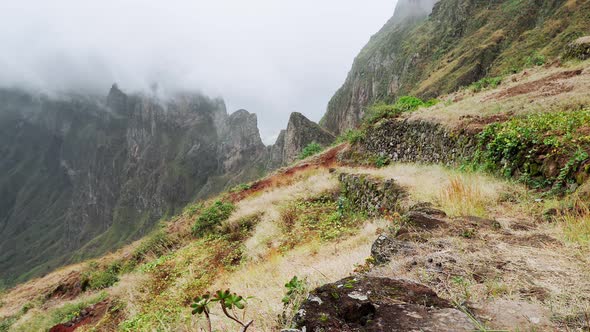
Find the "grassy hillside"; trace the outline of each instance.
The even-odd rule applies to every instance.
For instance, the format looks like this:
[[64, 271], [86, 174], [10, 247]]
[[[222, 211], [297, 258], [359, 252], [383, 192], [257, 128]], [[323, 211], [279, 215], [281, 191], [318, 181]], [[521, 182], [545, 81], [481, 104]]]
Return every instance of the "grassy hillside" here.
[[488, 1], [458, 0], [442, 0], [437, 3], [429, 16], [422, 20], [404, 20], [394, 17], [373, 37], [357, 57], [345, 82], [331, 100], [321, 124], [333, 132], [340, 133], [359, 124], [368, 106], [377, 101], [390, 102], [403, 95], [412, 95], [427, 99], [455, 91], [459, 87], [466, 86], [485, 77], [496, 77], [518, 72], [525, 68], [552, 62], [563, 52], [566, 44], [581, 36], [590, 34], [590, 28], [587, 23], [590, 18], [590, 4], [586, 1], [545, 1], [523, 0]]

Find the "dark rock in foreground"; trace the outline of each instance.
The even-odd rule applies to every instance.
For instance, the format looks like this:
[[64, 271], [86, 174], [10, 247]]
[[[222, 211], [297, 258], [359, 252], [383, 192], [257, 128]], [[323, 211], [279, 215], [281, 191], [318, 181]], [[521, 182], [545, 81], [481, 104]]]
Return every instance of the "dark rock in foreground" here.
[[464, 313], [456, 309], [446, 300], [439, 298], [435, 292], [423, 285], [404, 280], [373, 277], [348, 277], [337, 282], [325, 285], [314, 290], [303, 304], [295, 320], [299, 328], [306, 331], [340, 331], [344, 332], [353, 331], [435, 331], [439, 332], [450, 331], [473, 331], [475, 327], [468, 316]]

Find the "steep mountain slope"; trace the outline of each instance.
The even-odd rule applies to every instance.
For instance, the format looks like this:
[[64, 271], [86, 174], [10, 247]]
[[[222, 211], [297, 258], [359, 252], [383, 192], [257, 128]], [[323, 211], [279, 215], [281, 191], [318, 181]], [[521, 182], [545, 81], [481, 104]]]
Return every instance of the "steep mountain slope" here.
[[142, 95], [127, 95], [114, 86], [106, 99], [80, 96], [53, 98], [6, 90], [0, 92], [0, 150], [2, 154], [0, 161], [0, 278], [9, 282], [19, 275], [21, 280], [50, 270], [66, 262], [102, 253], [146, 233], [158, 219], [177, 213], [190, 200], [211, 195], [226, 187], [259, 177], [265, 172], [267, 153], [258, 133], [256, 116], [243, 110], [228, 115], [222, 100], [187, 94], [164, 100]]
[[589, 1], [563, 0], [542, 1], [530, 0], [481, 1], [471, 0], [443, 0], [436, 3], [429, 16], [427, 8], [434, 2], [421, 0], [407, 0], [399, 2], [394, 15], [378, 33], [374, 35], [355, 60], [344, 84], [330, 101], [327, 111], [320, 124], [337, 134], [356, 126], [361, 122], [367, 106], [378, 100], [391, 101], [402, 95], [413, 95], [425, 98], [432, 98], [455, 90], [487, 76], [496, 76], [517, 71], [530, 64], [541, 63], [560, 54], [566, 44], [579, 37], [590, 33], [590, 5]]

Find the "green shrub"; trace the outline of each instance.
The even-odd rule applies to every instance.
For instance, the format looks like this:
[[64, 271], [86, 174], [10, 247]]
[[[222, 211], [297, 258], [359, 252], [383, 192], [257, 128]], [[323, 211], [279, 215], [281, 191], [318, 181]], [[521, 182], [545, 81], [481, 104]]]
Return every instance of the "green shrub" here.
[[203, 207], [202, 203], [198, 203], [196, 204], [191, 204], [186, 206], [184, 210], [184, 213], [191, 217], [201, 210]]
[[252, 325], [253, 321], [245, 321], [244, 318], [237, 315], [236, 310], [243, 310], [247, 303], [245, 298], [235, 293], [232, 293], [228, 290], [223, 291], [219, 290], [214, 294], [212, 295], [208, 293], [196, 297], [191, 304], [192, 312], [193, 315], [200, 314], [204, 315], [207, 322], [207, 332], [213, 332], [212, 323], [210, 318], [211, 306], [217, 302], [223, 313], [226, 317], [239, 324], [242, 332], [246, 332], [248, 328]]
[[311, 142], [313, 143], [308, 144], [302, 151], [299, 157], [299, 159], [304, 159], [314, 155], [317, 154], [323, 150], [322, 146], [315, 142]]
[[236, 186], [235, 186], [228, 191], [232, 193], [241, 192], [247, 190], [251, 188], [251, 185], [246, 183], [243, 183]]
[[488, 78], [484, 78], [478, 81], [471, 84], [468, 88], [470, 90], [474, 92], [479, 92], [483, 90], [490, 89], [492, 89], [496, 87], [501, 84], [502, 80], [502, 77], [490, 77]]
[[[574, 176], [579, 167], [589, 158], [588, 153], [590, 149], [590, 137], [586, 130], [578, 130], [590, 124], [590, 110], [580, 110], [531, 114], [513, 119], [506, 122], [488, 125], [479, 136], [480, 149], [474, 160], [488, 170], [499, 170], [503, 175], [508, 176], [520, 175], [521, 179], [536, 186], [545, 186], [551, 183], [557, 189], [561, 188], [564, 184], [575, 181]], [[561, 168], [558, 176], [548, 179], [544, 178], [542, 171], [545, 161], [554, 161], [559, 163]]]
[[525, 66], [528, 67], [541, 66], [545, 64], [546, 62], [546, 58], [544, 55], [537, 53], [539, 52], [534, 52], [533, 54], [525, 59]]
[[360, 143], [364, 141], [366, 137], [366, 133], [364, 130], [358, 129], [350, 129], [341, 135], [336, 139], [336, 143], [340, 143], [347, 142], [354, 144]]
[[117, 262], [112, 264], [105, 269], [96, 269], [91, 266], [92, 270], [87, 272], [83, 275], [82, 286], [84, 290], [88, 288], [93, 290], [97, 290], [107, 288], [119, 281], [118, 275], [121, 269], [121, 264]]
[[389, 165], [390, 161], [389, 157], [384, 155], [379, 155], [375, 160], [374, 164], [376, 168], [381, 168], [385, 166]]
[[214, 225], [216, 225], [229, 218], [229, 217], [235, 208], [233, 204], [228, 202], [217, 201], [208, 207], [204, 209], [197, 219], [193, 226], [192, 231], [195, 236], [202, 236], [207, 231], [211, 230]]
[[166, 253], [175, 243], [165, 231], [160, 229], [150, 234], [134, 251], [132, 256], [136, 261], [140, 261], [144, 257], [148, 255], [160, 256]]

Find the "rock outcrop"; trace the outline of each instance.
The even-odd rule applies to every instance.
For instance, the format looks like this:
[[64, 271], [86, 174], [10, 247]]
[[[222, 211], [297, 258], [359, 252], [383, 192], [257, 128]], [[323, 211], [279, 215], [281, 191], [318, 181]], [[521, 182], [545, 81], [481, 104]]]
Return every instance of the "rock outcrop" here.
[[435, 332], [454, 331], [472, 331], [476, 328], [468, 316], [464, 313], [454, 308], [450, 302], [438, 297], [436, 293], [427, 287], [410, 281], [395, 279], [363, 276], [346, 278], [336, 282], [322, 286], [312, 291], [307, 300], [303, 303], [295, 320], [298, 327], [307, 331], [345, 332], [360, 331], [430, 331]]
[[566, 46], [564, 54], [564, 59], [572, 59], [585, 60], [590, 58], [590, 36], [584, 36], [586, 37], [581, 37], [570, 43]]
[[306, 146], [313, 142], [325, 147], [331, 144], [335, 140], [335, 136], [314, 122], [308, 119], [302, 114], [294, 111], [290, 116], [287, 129], [281, 132], [275, 144], [271, 149], [271, 165], [276, 166], [283, 166], [291, 163], [297, 159]]
[[47, 97], [11, 90], [0, 90], [0, 248], [0, 277], [9, 283], [19, 277], [23, 280], [53, 269], [61, 264], [103, 253], [149, 232], [156, 221], [177, 212], [192, 200], [216, 193], [230, 186], [260, 177], [267, 169], [267, 148], [261, 143], [256, 116], [242, 109], [228, 116], [223, 100], [209, 98], [196, 94], [178, 94], [167, 99], [146, 95], [124, 93], [114, 84], [106, 98], [82, 96]]

